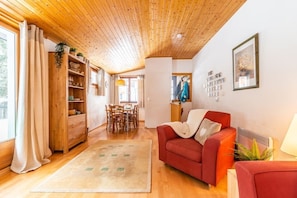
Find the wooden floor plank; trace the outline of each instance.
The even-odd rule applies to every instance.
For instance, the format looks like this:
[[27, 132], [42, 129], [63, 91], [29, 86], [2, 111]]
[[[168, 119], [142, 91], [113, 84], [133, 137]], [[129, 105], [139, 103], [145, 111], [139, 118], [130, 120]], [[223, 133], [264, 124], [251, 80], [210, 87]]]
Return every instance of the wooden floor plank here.
[[[114, 134], [105, 131], [105, 125], [98, 128], [89, 133], [88, 140], [87, 142], [81, 144], [70, 150], [70, 152], [65, 154], [57, 152], [50, 157], [51, 163], [47, 164], [36, 170], [25, 174], [17, 174], [11, 171], [0, 176], [0, 197], [3, 198], [35, 197], [48, 198], [69, 198], [93, 198], [151, 198], [189, 198], [193, 197], [210, 198], [227, 198], [227, 180], [226, 176], [216, 187], [210, 187], [206, 184], [164, 164], [163, 162], [158, 159], [158, 146], [156, 129], [148, 129], [144, 127], [144, 123], [140, 122], [139, 130]], [[152, 189], [150, 193], [36, 193], [30, 192], [30, 190], [69, 161], [89, 146], [99, 140], [103, 140], [106, 139], [153, 139], [152, 156]]]

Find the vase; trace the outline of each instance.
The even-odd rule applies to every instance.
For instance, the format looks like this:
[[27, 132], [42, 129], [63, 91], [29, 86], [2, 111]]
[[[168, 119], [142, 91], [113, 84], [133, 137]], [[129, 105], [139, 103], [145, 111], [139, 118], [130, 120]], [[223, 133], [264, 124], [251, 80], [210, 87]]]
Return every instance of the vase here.
[[64, 50], [64, 53], [69, 53], [70, 49], [70, 47], [66, 45], [63, 46]]

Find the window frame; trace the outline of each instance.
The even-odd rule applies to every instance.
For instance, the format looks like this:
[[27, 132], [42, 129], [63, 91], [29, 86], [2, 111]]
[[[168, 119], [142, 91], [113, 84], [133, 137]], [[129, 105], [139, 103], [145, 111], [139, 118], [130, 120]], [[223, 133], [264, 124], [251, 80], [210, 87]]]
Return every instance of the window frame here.
[[127, 80], [128, 78], [128, 85], [126, 84], [125, 85], [126, 88], [128, 86], [128, 100], [126, 101], [120, 101], [120, 97], [119, 99], [119, 103], [131, 103], [135, 104], [139, 102], [137, 100], [135, 101], [131, 101], [131, 79], [136, 79], [137, 81], [138, 77], [136, 76], [121, 76], [123, 77], [119, 77], [124, 80], [125, 80], [126, 83], [127, 83], [126, 79]]
[[[0, 26], [6, 29], [15, 33], [15, 75], [14, 73], [15, 80], [14, 78], [15, 84], [15, 95], [14, 93], [15, 101], [15, 111], [17, 110], [17, 106], [18, 100], [17, 101], [18, 95], [18, 91], [19, 75], [20, 55], [20, 32], [18, 28], [17, 30], [17, 26], [15, 27], [6, 23], [2, 21], [0, 21]], [[13, 156], [14, 149], [15, 145], [15, 138], [13, 138], [6, 141], [0, 142], [0, 149], [4, 152], [0, 152], [0, 170], [5, 168], [9, 166], [11, 163]], [[15, 119], [16, 122], [16, 116], [14, 119]]]

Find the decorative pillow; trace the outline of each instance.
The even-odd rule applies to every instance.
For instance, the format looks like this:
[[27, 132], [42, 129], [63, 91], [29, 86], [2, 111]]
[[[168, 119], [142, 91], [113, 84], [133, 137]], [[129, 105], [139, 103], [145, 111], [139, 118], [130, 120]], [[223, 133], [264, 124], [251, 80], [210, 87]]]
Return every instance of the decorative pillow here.
[[200, 144], [204, 145], [205, 142], [208, 137], [217, 132], [220, 131], [222, 125], [221, 124], [221, 123], [214, 122], [206, 118], [204, 118], [197, 132], [194, 137], [194, 139], [200, 143]]
[[189, 132], [189, 137], [192, 137], [197, 131], [205, 115], [208, 111], [207, 109], [193, 109], [189, 112], [186, 123], [189, 125], [190, 133]]

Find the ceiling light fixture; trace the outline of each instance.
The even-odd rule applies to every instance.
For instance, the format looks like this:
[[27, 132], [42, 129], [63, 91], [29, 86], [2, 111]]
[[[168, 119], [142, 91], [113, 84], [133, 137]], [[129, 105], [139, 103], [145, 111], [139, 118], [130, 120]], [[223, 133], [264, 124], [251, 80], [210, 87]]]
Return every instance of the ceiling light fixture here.
[[178, 33], [176, 36], [177, 39], [180, 39], [184, 36], [180, 33]]
[[116, 86], [125, 86], [125, 80], [121, 79], [117, 79], [119, 80], [116, 80]]

